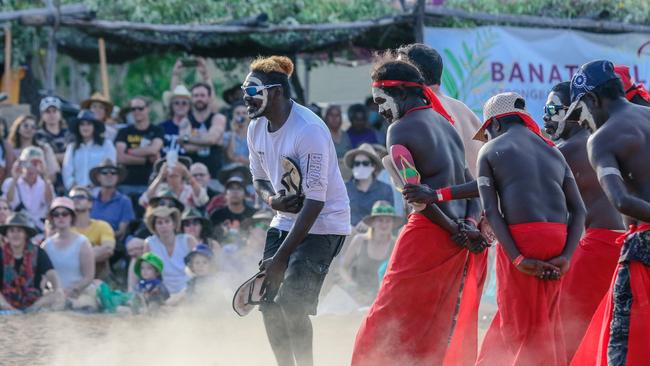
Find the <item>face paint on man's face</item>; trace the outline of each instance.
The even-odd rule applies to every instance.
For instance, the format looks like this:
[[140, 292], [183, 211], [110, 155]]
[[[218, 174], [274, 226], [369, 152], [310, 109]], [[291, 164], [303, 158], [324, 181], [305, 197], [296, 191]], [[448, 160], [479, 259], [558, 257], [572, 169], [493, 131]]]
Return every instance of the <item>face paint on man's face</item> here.
[[578, 119], [580, 125], [588, 129], [592, 133], [596, 132], [597, 128], [596, 122], [593, 116], [584, 100], [581, 100], [576, 108], [580, 108], [580, 115]]
[[[268, 102], [268, 90], [266, 89], [259, 94], [253, 96], [249, 96], [244, 93], [244, 102], [247, 108], [247, 113], [249, 118], [253, 119], [261, 116], [264, 112]], [[256, 77], [252, 76], [253, 75], [249, 73], [243, 85], [244, 87], [249, 86], [260, 86], [264, 85], [262, 81]]]
[[399, 118], [399, 110], [394, 98], [385, 93], [382, 89], [376, 88], [372, 88], [372, 92], [373, 98], [375, 102], [378, 106], [378, 113], [387, 120], [393, 122]]

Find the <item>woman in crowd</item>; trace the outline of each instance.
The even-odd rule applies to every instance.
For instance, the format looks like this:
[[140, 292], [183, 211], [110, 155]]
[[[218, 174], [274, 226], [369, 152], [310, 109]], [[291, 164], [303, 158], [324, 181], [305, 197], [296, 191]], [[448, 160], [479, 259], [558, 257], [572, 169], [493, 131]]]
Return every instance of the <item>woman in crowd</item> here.
[[346, 132], [342, 130], [342, 124], [343, 124], [341, 107], [338, 105], [331, 105], [327, 107], [325, 114], [325, 122], [330, 131], [334, 144], [337, 156], [340, 160], [345, 154], [348, 151], [352, 148], [349, 136]]
[[[5, 310], [36, 310], [44, 308], [59, 309], [63, 307], [63, 293], [58, 276], [46, 252], [31, 242], [37, 231], [30, 221], [20, 212], [9, 217], [6, 222], [0, 225], [0, 234], [5, 237], [5, 241], [0, 248], [0, 274], [2, 278], [0, 284], [1, 295], [0, 300], [0, 309]], [[42, 290], [47, 286], [47, 291]]]
[[242, 102], [235, 104], [232, 108], [232, 118], [230, 122], [230, 131], [225, 133], [224, 138], [225, 140], [224, 144], [228, 147], [226, 151], [229, 162], [234, 163], [238, 163], [247, 166], [249, 165], [249, 153], [247, 139], [248, 126], [250, 122], [246, 107]]
[[58, 197], [53, 200], [49, 210], [48, 217], [56, 233], [45, 240], [42, 244], [60, 278], [67, 304], [74, 309], [97, 310], [96, 293], [97, 283], [94, 282], [95, 272], [95, 261], [92, 247], [86, 237], [73, 231], [75, 216], [75, 209], [73, 201], [66, 197]]
[[11, 168], [16, 158], [10, 145], [7, 140], [8, 130], [7, 123], [6, 119], [0, 117], [0, 181], [4, 181], [5, 178], [11, 175]]
[[40, 103], [40, 114], [39, 128], [36, 134], [36, 139], [41, 145], [46, 143], [51, 146], [59, 164], [63, 163], [64, 155], [66, 150], [66, 146], [70, 141], [69, 131], [65, 127], [65, 122], [62, 117], [61, 110], [61, 100], [54, 96], [49, 96], [42, 99]]
[[114, 120], [111, 117], [114, 106], [108, 99], [100, 93], [95, 92], [91, 97], [81, 102], [80, 107], [83, 109], [87, 109], [93, 112], [95, 116], [95, 118], [103, 123], [105, 127], [104, 137], [110, 141], [114, 141], [119, 129], [118, 123]]
[[396, 238], [393, 234], [394, 230], [403, 222], [402, 218], [396, 215], [393, 207], [388, 201], [376, 201], [373, 206], [371, 213], [362, 220], [369, 227], [368, 232], [354, 235], [344, 255], [340, 272], [344, 287], [349, 289], [350, 294], [356, 299], [359, 305], [366, 306], [371, 304], [375, 297], [379, 288], [378, 271], [382, 265], [390, 256]]
[[7, 220], [12, 213], [10, 206], [6, 198], [2, 197], [0, 197], [0, 225], [4, 225], [7, 221]]
[[[185, 270], [185, 264], [184, 259], [192, 250], [197, 244], [197, 240], [190, 235], [179, 233], [181, 216], [180, 212], [175, 208], [164, 206], [158, 206], [154, 208], [148, 208], [145, 217], [145, 223], [153, 235], [147, 238], [144, 243], [144, 252], [152, 252], [162, 259], [163, 263], [163, 269], [162, 276], [164, 284], [172, 295], [180, 293], [186, 286], [189, 278]], [[136, 277], [132, 267], [130, 273], [129, 290], [132, 291], [136, 283]]]
[[51, 146], [47, 143], [39, 143], [36, 139], [36, 118], [31, 115], [21, 115], [15, 120], [10, 129], [8, 139], [13, 151], [13, 156], [20, 156], [23, 149], [32, 146], [42, 148], [44, 155], [44, 160], [47, 173], [51, 181], [55, 181], [56, 175], [60, 170], [55, 154]]
[[82, 110], [72, 124], [71, 129], [74, 136], [74, 143], [70, 145], [66, 148], [63, 169], [63, 180], [66, 190], [70, 189], [74, 186], [91, 186], [90, 174], [90, 170], [98, 165], [106, 158], [116, 161], [116, 152], [113, 142], [103, 137], [104, 129], [103, 123], [89, 110]]
[[197, 210], [195, 209], [188, 209], [182, 214], [181, 223], [183, 233], [193, 236], [199, 244], [203, 244], [210, 248], [214, 252], [220, 252], [220, 243], [211, 237], [212, 231], [210, 221]]
[[201, 185], [196, 179], [191, 176], [189, 172], [190, 160], [185, 157], [178, 157], [178, 161], [173, 164], [165, 159], [158, 160], [154, 166], [154, 173], [156, 177], [151, 183], [146, 191], [140, 197], [139, 202], [141, 206], [147, 207], [150, 199], [154, 197], [161, 190], [170, 190], [186, 208], [194, 208], [203, 206], [208, 203], [208, 197], [206, 188]]

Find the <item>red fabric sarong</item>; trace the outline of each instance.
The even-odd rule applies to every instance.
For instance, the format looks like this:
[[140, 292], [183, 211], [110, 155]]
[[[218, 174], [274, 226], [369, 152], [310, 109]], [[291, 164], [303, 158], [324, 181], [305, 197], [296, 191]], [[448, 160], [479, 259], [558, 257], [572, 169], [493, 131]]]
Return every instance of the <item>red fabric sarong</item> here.
[[[446, 231], [430, 222], [427, 218], [419, 214], [411, 214], [397, 241], [378, 295], [362, 324], [358, 332], [352, 357], [352, 366], [411, 365], [442, 365], [452, 334], [454, 339], [460, 335], [476, 339], [476, 314], [472, 315], [471, 310], [464, 308], [465, 304], [471, 307], [478, 306], [478, 299], [474, 298], [478, 293], [477, 284], [482, 283], [479, 274], [480, 261], [468, 261], [469, 252], [452, 241]], [[458, 308], [463, 274], [467, 270], [467, 280], [464, 285], [463, 304]], [[474, 343], [474, 356], [462, 355], [474, 364], [477, 347]], [[451, 344], [459, 347], [464, 343], [459, 340], [452, 340]], [[471, 347], [464, 352], [472, 353]], [[456, 326], [453, 327], [456, 312]]]
[[560, 301], [560, 307], [567, 353], [567, 360], [571, 360], [599, 304], [607, 292], [619, 259], [621, 244], [615, 241], [623, 233], [606, 229], [588, 228], [582, 238], [571, 260], [571, 267], [563, 280]]
[[[617, 366], [621, 365], [632, 366], [648, 364], [648, 349], [650, 345], [650, 266], [634, 260], [619, 263], [617, 267], [609, 290], [600, 303], [578, 348], [570, 366], [594, 365], [599, 366]], [[626, 243], [634, 233], [645, 232], [642, 237], [632, 238], [645, 247], [650, 246], [650, 237], [646, 231], [650, 231], [650, 223], [643, 223], [624, 236]], [[628, 313], [627, 319], [618, 319], [616, 326], [612, 321], [616, 302], [619, 310]], [[628, 289], [631, 293], [631, 305], [628, 310], [622, 304], [625, 299], [615, 298]], [[625, 288], [616, 282], [624, 272], [629, 276], [629, 287]], [[610, 337], [614, 336], [619, 337], [627, 331], [626, 342], [611, 342]], [[614, 325], [617, 330], [611, 330]], [[625, 348], [623, 352], [621, 345]]]
[[[502, 247], [498, 244], [496, 265], [497, 285], [497, 300], [498, 310], [481, 347], [477, 365], [500, 366], [566, 365], [566, 356], [559, 310], [560, 281], [550, 281], [527, 275], [519, 271], [511, 262]], [[547, 260], [560, 255], [564, 248], [567, 236], [566, 224], [558, 223], [537, 222], [509, 225], [510, 233], [518, 249], [524, 257]]]

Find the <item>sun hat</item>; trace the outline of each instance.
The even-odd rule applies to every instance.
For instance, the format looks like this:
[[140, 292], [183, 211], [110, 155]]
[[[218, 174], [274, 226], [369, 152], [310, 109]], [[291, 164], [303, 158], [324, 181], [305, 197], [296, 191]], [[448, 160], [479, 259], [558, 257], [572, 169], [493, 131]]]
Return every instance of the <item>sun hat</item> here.
[[204, 228], [210, 225], [210, 221], [203, 215], [202, 216], [201, 212], [194, 208], [187, 208], [183, 213], [181, 217], [181, 224], [185, 221], [197, 219], [201, 220], [202, 224]]
[[137, 258], [134, 267], [134, 271], [137, 276], [141, 279], [141, 265], [143, 261], [148, 263], [154, 267], [158, 272], [160, 277], [164, 268], [164, 264], [161, 258], [155, 254], [151, 252], [145, 252], [142, 256]]
[[163, 103], [165, 106], [169, 106], [173, 98], [180, 98], [191, 99], [191, 93], [185, 85], [181, 84], [175, 87], [173, 91], [165, 91], [163, 94]]
[[174, 222], [177, 231], [180, 227], [180, 213], [178, 209], [172, 207], [162, 206], [155, 207], [149, 207], [146, 212], [145, 217], [145, 223], [147, 227], [151, 233], [155, 233], [154, 222], [156, 217], [170, 217]]
[[11, 227], [18, 227], [22, 228], [27, 232], [27, 236], [30, 238], [36, 235], [38, 231], [31, 220], [22, 212], [18, 212], [9, 216], [4, 224], [0, 226], [0, 235], [6, 236], [7, 230]]
[[60, 208], [64, 208], [70, 210], [74, 215], [75, 211], [75, 208], [74, 203], [71, 198], [65, 197], [58, 197], [54, 198], [51, 204], [49, 209], [48, 214], [51, 214], [55, 209]]
[[103, 169], [115, 169], [118, 174], [118, 179], [117, 183], [118, 185], [123, 182], [127, 175], [127, 171], [124, 167], [120, 165], [116, 165], [110, 158], [106, 158], [97, 166], [91, 169], [89, 173], [91, 182], [96, 186], [100, 186], [98, 177]]
[[105, 131], [105, 126], [103, 122], [97, 119], [95, 113], [90, 110], [86, 109], [82, 109], [78, 114], [76, 118], [72, 119], [70, 126], [70, 131], [75, 131], [78, 129], [79, 125], [82, 121], [87, 121], [92, 123], [95, 129], [96, 129], [102, 133]]
[[83, 109], [90, 109], [91, 104], [94, 102], [98, 102], [103, 104], [106, 108], [107, 116], [111, 116], [114, 105], [111, 101], [99, 92], [94, 92], [91, 97], [85, 100], [80, 103], [80, 107]]
[[174, 201], [174, 205], [179, 212], [184, 212], [185, 206], [178, 198], [174, 193], [174, 192], [169, 189], [169, 187], [164, 186], [156, 192], [155, 196], [149, 199], [149, 207], [155, 207], [159, 205], [159, 201], [163, 199], [170, 199]]
[[349, 151], [345, 154], [343, 159], [346, 167], [352, 170], [355, 157], [360, 154], [365, 155], [372, 161], [378, 171], [384, 168], [383, 167], [382, 163], [376, 151], [371, 144], [363, 143], [357, 148]]
[[395, 224], [400, 224], [404, 222], [404, 220], [401, 216], [397, 215], [394, 207], [388, 201], [380, 200], [374, 203], [371, 210], [371, 213], [362, 219], [365, 224], [369, 226], [374, 222], [374, 220], [380, 217], [388, 217], [392, 218]]
[[186, 255], [184, 259], [184, 264], [189, 265], [193, 257], [197, 255], [203, 255], [209, 259], [213, 259], [214, 253], [211, 248], [204, 244], [198, 244], [193, 248], [191, 252]]

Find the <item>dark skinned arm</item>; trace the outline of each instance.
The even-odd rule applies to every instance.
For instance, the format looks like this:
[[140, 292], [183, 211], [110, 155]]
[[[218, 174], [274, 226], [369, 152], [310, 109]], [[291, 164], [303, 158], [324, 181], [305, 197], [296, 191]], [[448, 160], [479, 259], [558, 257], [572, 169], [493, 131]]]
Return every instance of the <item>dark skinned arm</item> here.
[[[408, 203], [421, 203], [432, 204], [438, 202], [438, 197], [435, 189], [430, 188], [428, 185], [422, 184], [418, 185], [406, 184], [402, 192]], [[451, 187], [452, 196], [452, 200], [479, 198], [479, 193], [477, 181], [470, 175], [469, 180], [465, 183], [457, 185]], [[469, 172], [466, 170], [466, 177]]]

